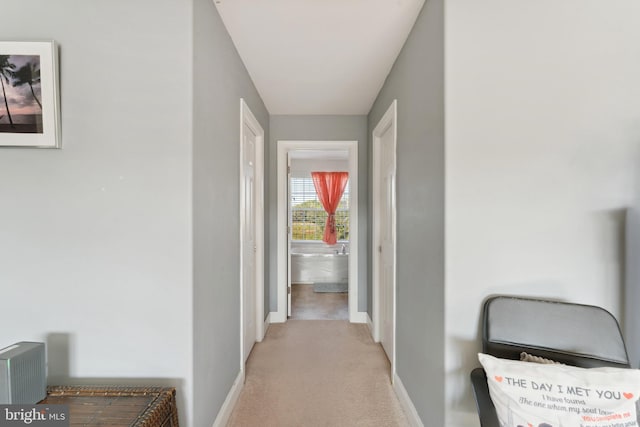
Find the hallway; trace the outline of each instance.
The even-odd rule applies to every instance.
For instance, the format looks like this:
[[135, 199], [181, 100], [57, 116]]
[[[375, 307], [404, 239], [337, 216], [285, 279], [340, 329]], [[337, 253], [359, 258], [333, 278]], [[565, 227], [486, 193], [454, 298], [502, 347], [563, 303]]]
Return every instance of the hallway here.
[[380, 345], [373, 341], [366, 325], [339, 320], [290, 320], [286, 323], [271, 325], [263, 342], [256, 344], [247, 362], [246, 381], [228, 425], [248, 427], [255, 426], [275, 427], [328, 426], [407, 426], [408, 422], [392, 388], [389, 376], [389, 363]]

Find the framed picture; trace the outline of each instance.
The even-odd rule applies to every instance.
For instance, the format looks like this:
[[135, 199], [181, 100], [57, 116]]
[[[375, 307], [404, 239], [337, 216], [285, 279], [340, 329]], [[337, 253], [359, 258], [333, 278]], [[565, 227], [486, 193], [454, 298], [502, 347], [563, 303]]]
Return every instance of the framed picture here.
[[15, 41], [0, 41], [0, 147], [25, 147], [60, 148], [60, 128], [57, 47], [54, 41], [31, 42]]

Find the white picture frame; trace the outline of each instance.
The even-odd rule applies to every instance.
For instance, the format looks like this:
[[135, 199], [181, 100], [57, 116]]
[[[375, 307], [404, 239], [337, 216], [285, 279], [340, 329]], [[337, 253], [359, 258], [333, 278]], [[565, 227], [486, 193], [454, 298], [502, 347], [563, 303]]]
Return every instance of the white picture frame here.
[[58, 67], [58, 53], [57, 44], [53, 41], [0, 41], [0, 147], [60, 148], [60, 113]]

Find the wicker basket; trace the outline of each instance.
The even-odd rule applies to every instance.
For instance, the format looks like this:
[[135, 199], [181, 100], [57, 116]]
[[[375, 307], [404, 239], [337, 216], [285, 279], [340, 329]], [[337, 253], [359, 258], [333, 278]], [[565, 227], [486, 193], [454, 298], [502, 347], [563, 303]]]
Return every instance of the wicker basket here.
[[70, 417], [70, 426], [86, 426], [101, 425], [143, 427], [179, 427], [175, 393], [175, 388], [152, 387], [100, 386], [48, 386], [47, 391], [47, 398], [40, 403], [69, 405]]

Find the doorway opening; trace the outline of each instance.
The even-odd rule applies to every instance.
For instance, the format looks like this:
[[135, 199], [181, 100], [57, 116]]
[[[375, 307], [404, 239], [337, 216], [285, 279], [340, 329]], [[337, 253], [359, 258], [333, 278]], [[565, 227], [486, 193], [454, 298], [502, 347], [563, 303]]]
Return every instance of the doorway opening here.
[[[358, 258], [357, 185], [357, 141], [278, 141], [277, 154], [278, 198], [278, 235], [277, 244], [278, 250], [277, 275], [278, 311], [271, 313], [271, 322], [284, 322], [288, 319], [343, 319], [358, 322], [358, 281], [357, 262]], [[342, 195], [332, 194], [330, 204], [317, 189], [318, 182], [340, 173], [343, 180], [348, 172]], [[333, 232], [333, 240], [326, 235], [329, 229]]]
[[289, 249], [291, 298], [289, 314], [290, 319], [305, 320], [348, 320], [348, 264], [350, 236], [349, 208], [351, 204], [349, 184], [348, 150], [294, 150], [289, 152], [288, 189]]

